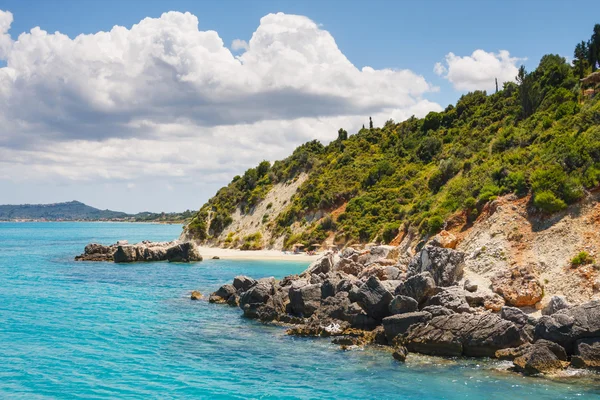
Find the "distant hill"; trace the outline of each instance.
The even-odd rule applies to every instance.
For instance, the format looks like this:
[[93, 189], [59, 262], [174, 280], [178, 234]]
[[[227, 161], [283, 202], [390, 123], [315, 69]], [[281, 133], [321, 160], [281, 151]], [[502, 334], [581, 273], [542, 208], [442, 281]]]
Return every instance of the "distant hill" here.
[[191, 216], [192, 212], [188, 211], [181, 213], [156, 213], [144, 212], [136, 214], [130, 214], [123, 212], [108, 210], [101, 210], [87, 205], [78, 201], [71, 201], [62, 203], [44, 204], [0, 205], [0, 221], [14, 221], [18, 220], [39, 221], [120, 221], [143, 222], [171, 222], [173, 223], [184, 222]]

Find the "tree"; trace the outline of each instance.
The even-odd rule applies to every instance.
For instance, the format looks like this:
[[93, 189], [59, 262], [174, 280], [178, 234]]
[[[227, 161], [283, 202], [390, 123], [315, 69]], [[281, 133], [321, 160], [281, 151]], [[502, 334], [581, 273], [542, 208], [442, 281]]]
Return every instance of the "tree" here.
[[373, 124], [372, 119], [373, 118], [369, 117], [369, 124], [371, 131], [373, 128]]
[[589, 53], [588, 55], [589, 49], [587, 44], [585, 41], [581, 41], [581, 42], [577, 44], [574, 53], [574, 58], [573, 63], [576, 70], [580, 80], [585, 76], [585, 71], [588, 65]]
[[347, 131], [342, 128], [341, 127], [338, 131], [338, 139], [339, 141], [343, 141], [348, 139], [348, 135]]
[[588, 45], [589, 47], [589, 58], [590, 64], [592, 68], [592, 72], [596, 71], [598, 67], [598, 63], [600, 62], [600, 24], [596, 24], [594, 27], [592, 36]]

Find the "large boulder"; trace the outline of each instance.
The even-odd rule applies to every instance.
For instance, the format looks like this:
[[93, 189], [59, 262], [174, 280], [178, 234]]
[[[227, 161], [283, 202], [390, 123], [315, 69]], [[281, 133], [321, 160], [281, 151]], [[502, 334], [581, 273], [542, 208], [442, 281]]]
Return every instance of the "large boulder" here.
[[296, 287], [292, 286], [289, 291], [289, 299], [290, 301], [289, 306], [292, 314], [305, 317], [311, 316], [320, 305], [321, 297], [321, 283], [317, 284], [311, 284], [300, 287]]
[[377, 320], [380, 320], [389, 315], [389, 311], [388, 307], [393, 297], [393, 296], [382, 284], [376, 277], [371, 277], [362, 285], [357, 294], [357, 302], [369, 316]]
[[560, 310], [550, 316], [542, 316], [538, 321], [535, 327], [535, 339], [546, 339], [557, 343], [564, 347], [568, 354], [573, 354], [574, 350], [574, 345], [577, 340], [588, 338], [600, 337], [600, 301], [596, 300], [586, 303], [565, 309]]
[[230, 284], [225, 284], [216, 291], [209, 296], [209, 302], [214, 303], [226, 303], [229, 298], [237, 292], [234, 286]]
[[492, 290], [502, 296], [509, 305], [517, 307], [532, 306], [539, 302], [543, 296], [543, 287], [536, 275], [534, 270], [529, 266], [524, 267], [516, 267], [504, 272], [499, 273], [492, 278]]
[[389, 305], [389, 311], [391, 315], [401, 314], [418, 311], [418, 304], [416, 300], [410, 297], [406, 296], [398, 295], [393, 298]]
[[422, 312], [413, 312], [394, 315], [384, 318], [382, 321], [388, 343], [391, 343], [399, 335], [405, 334], [411, 326], [417, 324], [428, 321], [432, 317], [430, 313], [420, 311]]
[[364, 265], [368, 265], [374, 262], [381, 260], [388, 259], [389, 254], [394, 254], [393, 250], [396, 248], [392, 246], [382, 245], [379, 246], [374, 246], [370, 248], [368, 252], [362, 253], [358, 258], [357, 262]]
[[532, 342], [534, 337], [534, 331], [536, 322], [537, 322], [535, 318], [531, 317], [524, 313], [521, 309], [514, 307], [505, 306], [501, 308], [500, 316], [503, 319], [513, 322], [520, 331], [521, 337], [525, 342]]
[[475, 314], [464, 313], [435, 317], [425, 323], [411, 326], [403, 340], [409, 351], [432, 355], [455, 356], [493, 357], [498, 349], [517, 347], [521, 342], [519, 331], [512, 322], [502, 320], [498, 315], [487, 313]]
[[137, 247], [133, 245], [122, 245], [118, 246], [113, 256], [114, 263], [129, 263], [139, 261], [138, 256]]
[[381, 265], [377, 262], [366, 267], [359, 273], [358, 278], [362, 280], [365, 280], [373, 276], [377, 277], [380, 281], [389, 280], [397, 280], [401, 278], [403, 274], [397, 267], [389, 265]]
[[176, 244], [166, 249], [166, 259], [170, 262], [189, 262], [202, 261], [202, 256], [201, 256], [197, 246], [192, 241], [188, 241], [182, 243]]
[[445, 248], [455, 249], [458, 243], [457, 237], [450, 232], [443, 230], [436, 235], [430, 240], [429, 244], [433, 246]]
[[574, 367], [581, 368], [600, 368], [600, 337], [593, 338], [581, 339], [575, 342], [574, 351], [574, 355], [572, 356], [571, 363]]
[[425, 272], [410, 277], [404, 281], [401, 285], [397, 287], [395, 294], [414, 298], [419, 304], [435, 293], [436, 284], [430, 272]]
[[350, 275], [357, 276], [363, 271], [364, 265], [360, 264], [352, 259], [347, 258], [343, 258], [335, 265], [334, 270], [336, 271], [340, 271]]
[[564, 369], [568, 365], [566, 352], [560, 345], [546, 340], [539, 340], [527, 349], [527, 351], [522, 356], [516, 357], [513, 361], [515, 370], [523, 373], [527, 375], [534, 375], [544, 373], [552, 373]]
[[349, 323], [351, 327], [366, 330], [370, 330], [374, 328], [378, 325], [378, 321], [368, 316], [360, 306], [356, 303], [351, 302], [346, 292], [339, 292], [334, 296], [328, 297], [321, 302], [321, 306], [315, 311], [311, 318], [319, 322], [320, 325], [325, 326], [330, 325], [336, 321], [343, 321]]
[[75, 261], [113, 261], [115, 257], [113, 257], [117, 247], [116, 245], [108, 245], [108, 246], [95, 243], [91, 243], [86, 246], [83, 254], [75, 257]]
[[257, 284], [257, 282], [255, 279], [245, 276], [236, 276], [233, 280], [233, 285], [238, 292], [242, 293], [248, 290]]
[[551, 315], [555, 313], [560, 310], [568, 308], [570, 306], [566, 300], [564, 296], [556, 296], [556, 295], [551, 297], [549, 301], [542, 310], [542, 315]]
[[[262, 282], [257, 284], [245, 292], [240, 296], [240, 306], [242, 307], [248, 304], [265, 304], [274, 293], [274, 289], [272, 285], [266, 282]], [[230, 285], [234, 292], [235, 294], [235, 287], [232, 285]]]
[[471, 308], [467, 302], [464, 289], [463, 289], [458, 286], [452, 286], [454, 287], [439, 288], [437, 293], [429, 298], [425, 303], [426, 306], [440, 306], [458, 313], [467, 312], [471, 312]]
[[412, 259], [408, 266], [408, 272], [409, 276], [415, 275], [424, 272], [430, 272], [435, 281], [437, 286], [452, 286], [462, 278], [465, 258], [465, 253], [455, 250], [427, 245], [421, 251], [421, 252]]
[[307, 270], [303, 274], [313, 275], [317, 275], [322, 273], [325, 274], [329, 273], [333, 269], [334, 261], [333, 251], [328, 251], [325, 253], [310, 265]]

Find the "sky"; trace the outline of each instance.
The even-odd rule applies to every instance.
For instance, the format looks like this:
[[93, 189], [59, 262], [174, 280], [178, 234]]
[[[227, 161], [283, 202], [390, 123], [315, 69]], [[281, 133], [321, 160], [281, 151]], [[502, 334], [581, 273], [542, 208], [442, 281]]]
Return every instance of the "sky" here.
[[494, 89], [494, 77], [500, 82], [513, 81], [520, 64], [531, 71], [545, 53], [556, 53], [571, 59], [575, 44], [590, 37], [594, 23], [600, 23], [599, 1], [566, 2], [552, 1], [248, 1], [155, 1], [70, 1], [0, 0], [0, 204], [45, 203], [77, 200], [96, 207], [130, 212], [195, 210], [236, 175], [266, 159], [272, 161], [286, 157], [297, 145], [316, 138], [325, 144], [334, 139], [340, 126], [353, 134], [372, 116], [376, 127], [391, 118], [397, 121], [442, 110], [468, 91]]

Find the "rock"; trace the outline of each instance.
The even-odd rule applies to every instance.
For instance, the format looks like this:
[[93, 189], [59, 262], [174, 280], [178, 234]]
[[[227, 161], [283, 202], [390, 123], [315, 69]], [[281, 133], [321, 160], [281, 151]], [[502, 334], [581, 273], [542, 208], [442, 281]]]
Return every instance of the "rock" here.
[[341, 255], [342, 258], [349, 259], [353, 257], [354, 256], [358, 256], [359, 254], [359, 252], [353, 248], [349, 247], [347, 247], [342, 250]]
[[552, 296], [550, 300], [542, 310], [542, 315], [551, 315], [555, 313], [560, 310], [568, 308], [570, 306], [566, 300], [564, 296]]
[[225, 284], [219, 288], [216, 292], [212, 293], [209, 297], [209, 303], [226, 303], [230, 296], [231, 296], [237, 292], [233, 285], [229, 284]]
[[106, 246], [101, 244], [91, 243], [86, 246], [83, 254], [75, 257], [75, 261], [114, 261], [114, 254], [116, 250], [117, 246], [115, 245]]
[[530, 317], [521, 310], [517, 308], [504, 306], [501, 309], [500, 317], [503, 319], [513, 322], [520, 332], [522, 340], [525, 342], [533, 342], [535, 324], [536, 322], [535, 318]]
[[257, 281], [252, 278], [245, 276], [236, 276], [233, 280], [233, 286], [235, 287], [236, 291], [243, 292], [247, 291], [249, 289], [257, 284]]
[[321, 299], [325, 299], [329, 297], [335, 296], [336, 292], [336, 286], [331, 280], [327, 280], [322, 284], [321, 289]]
[[166, 259], [170, 262], [189, 262], [202, 261], [202, 257], [199, 252], [198, 248], [193, 242], [189, 241], [184, 243], [176, 244], [166, 249]]
[[393, 297], [393, 296], [381, 283], [376, 277], [370, 277], [367, 281], [359, 290], [357, 296], [357, 302], [369, 316], [377, 320], [380, 320], [389, 315], [389, 311], [388, 307]]
[[128, 263], [132, 262], [141, 261], [142, 260], [138, 260], [138, 254], [136, 246], [130, 245], [119, 245], [113, 256], [114, 263]]
[[[240, 306], [243, 307], [249, 304], [266, 304], [269, 299], [273, 294], [273, 286], [268, 283], [264, 282], [259, 282], [240, 296]], [[231, 285], [230, 285], [233, 289], [235, 294], [235, 288]]]
[[477, 291], [478, 289], [478, 285], [470, 282], [471, 281], [467, 279], [464, 283], [464, 286], [463, 286], [466, 291], [473, 293]]
[[213, 256], [212, 259], [214, 260], [218, 260], [221, 258], [218, 256]]
[[403, 362], [405, 361], [408, 354], [408, 350], [403, 346], [396, 346], [392, 354], [393, 358], [397, 360], [398, 361]]
[[240, 296], [237, 294], [232, 294], [227, 300], [227, 304], [232, 307], [238, 307], [240, 304]]
[[431, 305], [423, 307], [421, 311], [428, 312], [434, 317], [444, 315], [450, 315], [455, 314], [455, 312], [446, 308], [442, 306], [436, 305]]
[[406, 313], [418, 311], [418, 304], [416, 300], [410, 297], [406, 296], [398, 295], [393, 298], [389, 305], [389, 311], [391, 315], [401, 314]]
[[515, 348], [500, 349], [495, 352], [495, 357], [501, 360], [507, 360], [512, 361], [516, 358], [522, 356], [527, 353], [530, 349], [532, 345], [529, 343], [527, 343]]
[[600, 368], [600, 337], [591, 338], [581, 339], [575, 342], [574, 353], [571, 360], [572, 366], [579, 368]]
[[499, 295], [495, 293], [491, 293], [493, 294], [485, 295], [483, 305], [486, 310], [490, 310], [496, 312], [500, 311], [505, 304], [505, 302], [504, 298]]
[[402, 335], [407, 332], [409, 328], [413, 325], [428, 321], [432, 317], [430, 313], [426, 312], [411, 312], [413, 313], [398, 314], [384, 318], [382, 322], [386, 337], [390, 344], [398, 335]]
[[523, 373], [527, 375], [534, 375], [542, 373], [551, 373], [563, 369], [568, 365], [567, 361], [567, 356], [564, 349], [558, 344], [544, 340], [539, 340], [527, 349], [526, 353], [513, 360], [515, 370]]
[[472, 311], [466, 300], [464, 290], [457, 286], [438, 289], [438, 292], [427, 300], [425, 304], [427, 306], [440, 306], [458, 313], [467, 312]]
[[326, 274], [332, 270], [333, 266], [333, 251], [328, 251], [323, 254], [320, 258], [313, 262], [303, 274], [314, 275], [322, 273]]
[[375, 246], [371, 247], [367, 253], [364, 253], [359, 256], [357, 261], [359, 264], [368, 265], [372, 263], [380, 260], [387, 259], [389, 254], [396, 248], [392, 246], [381, 245], [379, 246]]
[[364, 266], [350, 259], [341, 258], [334, 268], [335, 271], [340, 271], [354, 276], [358, 276], [363, 270]]
[[409, 351], [432, 355], [455, 356], [493, 357], [497, 350], [519, 346], [521, 342], [518, 330], [512, 322], [503, 320], [495, 314], [486, 313], [476, 314], [462, 313], [445, 316], [437, 316], [426, 322], [414, 325], [409, 329], [403, 341]]
[[322, 301], [321, 305], [314, 313], [312, 317], [322, 325], [328, 325], [334, 321], [343, 321], [349, 323], [351, 327], [359, 329], [370, 330], [377, 326], [378, 322], [367, 315], [359, 305], [350, 301], [346, 292], [338, 292], [334, 297], [329, 297]]
[[522, 267], [520, 268], [513, 268], [510, 270], [499, 274], [492, 278], [492, 290], [502, 296], [507, 304], [518, 307], [532, 306], [539, 302], [543, 295], [543, 287], [539, 280], [535, 277], [535, 273], [531, 267]]
[[128, 240], [118, 240], [116, 243], [117, 246], [122, 245], [126, 245], [130, 244], [128, 242]]
[[380, 281], [391, 280], [397, 280], [402, 276], [402, 272], [397, 268], [393, 266], [380, 265], [376, 263], [370, 265], [362, 270], [358, 276], [359, 279], [367, 279], [372, 276], [377, 277]]
[[292, 287], [289, 292], [290, 306], [291, 312], [296, 315], [307, 317], [313, 314], [314, 311], [320, 306], [321, 294], [321, 284], [311, 284], [298, 288]]
[[192, 291], [191, 296], [191, 300], [199, 300], [203, 298], [203, 295], [198, 291]]
[[424, 272], [430, 272], [437, 286], [452, 286], [462, 278], [464, 265], [465, 254], [459, 251], [427, 245], [423, 248], [419, 254], [412, 259], [408, 266], [408, 275], [411, 276]]
[[410, 277], [401, 285], [396, 289], [395, 294], [407, 296], [413, 298], [420, 304], [428, 297], [435, 293], [436, 284], [432, 276], [429, 272], [425, 272]]
[[568, 354], [573, 354], [574, 350], [574, 345], [577, 340], [587, 338], [600, 337], [600, 301], [596, 300], [586, 303], [565, 309], [560, 310], [550, 316], [542, 316], [538, 321], [535, 327], [535, 339], [545, 339], [559, 344], [566, 350]]
[[446, 230], [442, 230], [441, 232], [436, 235], [430, 240], [429, 244], [437, 247], [455, 249], [458, 243], [458, 239], [452, 234]]
[[383, 280], [385, 281], [380, 281], [381, 285], [387, 290], [391, 293], [394, 294], [397, 288], [405, 282], [401, 280]]

